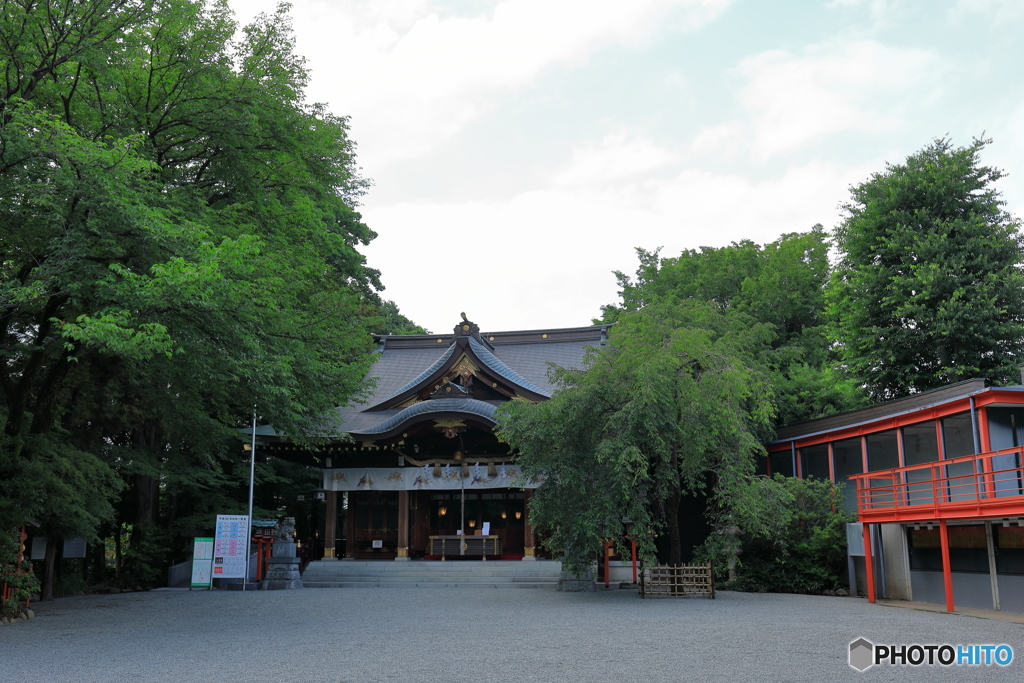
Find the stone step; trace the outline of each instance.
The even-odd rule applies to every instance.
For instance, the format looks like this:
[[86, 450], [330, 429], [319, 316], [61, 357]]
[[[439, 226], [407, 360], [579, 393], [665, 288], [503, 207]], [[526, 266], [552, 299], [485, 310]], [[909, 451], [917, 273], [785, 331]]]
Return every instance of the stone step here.
[[330, 577], [322, 574], [315, 577], [302, 577], [302, 583], [325, 581], [361, 581], [378, 582], [385, 581], [397, 583], [410, 583], [439, 584], [455, 582], [459, 583], [476, 584], [482, 583], [489, 584], [518, 584], [534, 582], [557, 582], [559, 577], [374, 577], [370, 575], [366, 577], [344, 577], [344, 575], [334, 575]]
[[409, 575], [409, 577], [438, 577], [443, 574], [447, 577], [469, 577], [469, 575], [488, 575], [488, 577], [553, 577], [559, 573], [558, 569], [531, 570], [527, 569], [486, 569], [482, 567], [469, 571], [458, 569], [392, 569], [384, 571], [367, 567], [353, 567], [349, 569], [306, 569], [304, 575], [314, 574], [347, 575], [370, 575], [384, 577], [398, 577], [398, 575]]
[[364, 560], [360, 561], [325, 561], [311, 562], [302, 576], [304, 586], [314, 588], [376, 587], [385, 588], [441, 587], [510, 588], [553, 588], [557, 585], [562, 563], [551, 561], [430, 561], [414, 560], [406, 562]]
[[390, 569], [401, 569], [412, 567], [428, 569], [437, 568], [455, 568], [470, 570], [481, 566], [493, 567], [529, 569], [560, 569], [563, 563], [550, 560], [539, 560], [532, 562], [525, 562], [521, 560], [478, 560], [411, 560], [404, 562], [398, 562], [394, 560], [314, 560], [307, 565], [308, 569], [330, 568], [371, 567], [386, 571]]
[[414, 582], [378, 581], [304, 581], [303, 585], [307, 588], [412, 588], [416, 587], [425, 588], [496, 588], [553, 588], [557, 586], [557, 581], [545, 582], [514, 582], [500, 583], [478, 582]]

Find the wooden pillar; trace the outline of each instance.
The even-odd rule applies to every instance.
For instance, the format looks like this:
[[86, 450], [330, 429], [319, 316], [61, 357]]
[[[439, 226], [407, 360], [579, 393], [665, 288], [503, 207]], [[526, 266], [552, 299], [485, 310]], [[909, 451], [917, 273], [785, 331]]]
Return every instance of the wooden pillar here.
[[530, 514], [529, 504], [533, 497], [534, 490], [527, 488], [524, 492], [524, 560], [536, 560], [535, 547], [535, 536]]
[[356, 537], [356, 505], [355, 501], [356, 491], [348, 491], [348, 505], [346, 511], [346, 558], [355, 559]]
[[862, 523], [863, 535], [866, 576], [866, 593], [868, 601], [873, 604], [876, 601], [875, 592], [874, 561], [872, 555], [870, 524]]
[[409, 560], [409, 490], [399, 490], [398, 511], [398, 547], [396, 560]]
[[947, 522], [942, 519], [939, 524], [942, 563], [943, 569], [943, 576], [945, 592], [946, 608], [948, 612], [954, 612], [954, 600], [951, 571], [949, 552], [949, 546]]
[[324, 559], [336, 559], [336, 543], [335, 539], [336, 535], [337, 511], [337, 491], [325, 491], [325, 508]]

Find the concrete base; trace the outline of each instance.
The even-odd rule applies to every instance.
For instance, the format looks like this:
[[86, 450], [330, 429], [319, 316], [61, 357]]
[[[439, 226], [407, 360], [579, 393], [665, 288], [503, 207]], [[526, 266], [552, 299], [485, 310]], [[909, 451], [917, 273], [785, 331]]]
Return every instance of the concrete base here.
[[399, 562], [409, 561], [411, 559], [408, 557], [396, 557], [395, 556], [394, 561]]
[[536, 561], [537, 559], [536, 557], [532, 556], [524, 556], [521, 561]]

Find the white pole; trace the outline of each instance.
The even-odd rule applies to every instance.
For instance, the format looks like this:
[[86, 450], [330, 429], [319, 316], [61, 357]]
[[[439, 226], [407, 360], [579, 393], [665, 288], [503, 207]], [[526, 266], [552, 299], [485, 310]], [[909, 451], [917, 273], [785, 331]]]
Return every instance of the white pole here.
[[245, 590], [250, 567], [252, 526], [253, 506], [254, 479], [256, 444], [256, 406], [254, 406], [252, 425], [250, 475], [248, 501], [248, 531], [246, 539], [246, 570], [243, 579], [243, 593]]

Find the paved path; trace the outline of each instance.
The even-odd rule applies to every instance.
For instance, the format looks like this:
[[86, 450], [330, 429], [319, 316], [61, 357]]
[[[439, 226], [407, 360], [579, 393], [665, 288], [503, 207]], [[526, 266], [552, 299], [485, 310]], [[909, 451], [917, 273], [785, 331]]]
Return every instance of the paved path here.
[[[1024, 624], [872, 605], [861, 599], [762, 594], [720, 593], [719, 599], [641, 600], [630, 590], [571, 595], [547, 589], [416, 589], [314, 589], [252, 593], [165, 591], [70, 598], [37, 605], [37, 619], [13, 626], [0, 626], [0, 682], [147, 683], [224, 682], [311, 683], [486, 681], [628, 682], [693, 681], [1019, 681], [1024, 679]], [[1009, 643], [1016, 658], [1009, 667], [874, 667], [860, 674], [847, 667], [847, 643], [861, 636], [877, 643]]]

